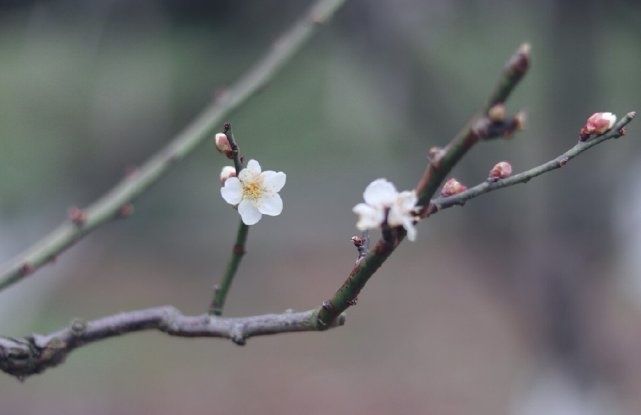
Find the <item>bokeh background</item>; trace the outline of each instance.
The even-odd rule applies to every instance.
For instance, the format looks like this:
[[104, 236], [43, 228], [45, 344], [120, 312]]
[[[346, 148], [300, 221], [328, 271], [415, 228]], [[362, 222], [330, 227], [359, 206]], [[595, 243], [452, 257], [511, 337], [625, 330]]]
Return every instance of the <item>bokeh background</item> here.
[[[641, 410], [641, 168], [641, 128], [635, 120], [625, 138], [594, 148], [562, 169], [522, 185], [475, 199], [463, 208], [448, 209], [420, 225], [416, 243], [404, 243], [369, 283], [344, 327], [327, 332], [253, 338], [244, 349], [219, 339], [179, 339], [152, 332], [112, 339], [75, 351], [64, 365], [21, 383], [5, 375], [0, 377], [0, 412], [8, 414], [196, 414], [297, 413], [316, 414], [638, 414]], [[467, 185], [482, 182], [493, 163], [509, 159], [517, 171], [532, 167], [572, 147], [586, 118], [595, 111], [627, 112], [641, 109], [641, 7], [635, 1], [491, 1], [349, 0], [343, 10], [287, 65], [270, 86], [229, 117], [246, 156], [288, 174], [283, 215], [265, 219], [250, 230], [248, 250], [229, 297], [226, 314], [232, 316], [312, 308], [331, 295], [350, 271], [356, 255], [349, 238], [355, 233], [352, 210], [369, 181], [385, 176], [401, 189], [413, 188], [424, 169], [428, 147], [446, 143], [486, 98], [507, 58], [524, 40], [532, 43], [533, 69], [508, 103], [509, 111], [528, 110], [528, 128], [512, 140], [478, 145], [452, 173]], [[296, 0], [266, 1], [46, 1], [0, 1], [0, 260], [10, 259], [60, 222], [71, 205], [88, 205], [184, 127], [222, 88], [234, 81], [311, 2]], [[35, 275], [0, 294], [0, 334], [18, 336], [58, 329], [75, 317], [91, 319], [125, 310], [172, 304], [188, 314], [203, 313], [225, 265], [239, 217], [219, 196], [218, 173], [225, 162], [209, 142], [136, 201], [134, 217], [101, 228]]]

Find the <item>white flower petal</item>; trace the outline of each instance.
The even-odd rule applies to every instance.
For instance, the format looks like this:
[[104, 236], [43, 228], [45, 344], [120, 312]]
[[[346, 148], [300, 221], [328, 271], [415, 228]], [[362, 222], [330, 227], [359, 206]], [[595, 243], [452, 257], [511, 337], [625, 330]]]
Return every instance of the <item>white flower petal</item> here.
[[384, 219], [384, 213], [383, 209], [378, 209], [364, 203], [360, 203], [353, 207], [353, 212], [359, 216], [356, 226], [359, 230], [363, 231], [367, 229], [374, 229], [379, 227], [383, 223]]
[[394, 185], [385, 179], [381, 178], [370, 183], [365, 190], [363, 196], [366, 203], [373, 206], [388, 206], [393, 203], [398, 193]]
[[261, 167], [259, 163], [256, 160], [252, 159], [248, 161], [247, 168], [247, 169], [252, 172], [258, 174], [262, 173], [261, 172]]
[[271, 192], [275, 193], [280, 191], [284, 186], [286, 182], [286, 174], [282, 172], [266, 171], [261, 174], [263, 178], [263, 186]]
[[417, 232], [412, 220], [408, 219], [403, 222], [403, 226], [407, 232], [407, 236], [408, 240], [413, 241], [415, 241]]
[[403, 191], [398, 195], [396, 203], [402, 211], [408, 212], [413, 211], [418, 200], [418, 198], [415, 190], [410, 191]]
[[283, 203], [281, 197], [277, 193], [273, 193], [272, 195], [266, 196], [258, 201], [258, 211], [262, 214], [273, 216], [279, 215], [282, 211], [283, 207]]
[[223, 198], [226, 202], [232, 205], [236, 205], [241, 202], [242, 196], [242, 187], [241, 183], [239, 179], [235, 177], [229, 177], [225, 182], [223, 186], [220, 191]]
[[238, 206], [238, 211], [244, 224], [247, 225], [253, 225], [257, 223], [261, 219], [262, 215], [259, 211], [253, 204], [253, 203], [248, 200], [243, 200]]

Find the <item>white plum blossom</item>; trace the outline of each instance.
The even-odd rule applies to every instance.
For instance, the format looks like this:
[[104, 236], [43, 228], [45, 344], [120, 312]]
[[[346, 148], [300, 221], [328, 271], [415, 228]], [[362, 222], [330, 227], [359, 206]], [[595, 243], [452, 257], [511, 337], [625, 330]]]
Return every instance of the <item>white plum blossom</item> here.
[[416, 230], [414, 224], [417, 209], [416, 205], [418, 198], [415, 191], [408, 191], [398, 192], [393, 184], [385, 179], [380, 178], [369, 184], [365, 190], [363, 196], [365, 203], [360, 203], [353, 207], [353, 211], [359, 216], [356, 226], [361, 231], [378, 228], [384, 223], [387, 215], [387, 223], [391, 226], [402, 226], [406, 230], [408, 239], [413, 242], [416, 237]]
[[260, 220], [263, 214], [271, 216], [277, 216], [282, 212], [283, 204], [282, 200], [278, 193], [282, 189], [286, 182], [286, 174], [283, 172], [277, 172], [269, 170], [262, 172], [261, 167], [257, 161], [252, 159], [248, 162], [247, 167], [240, 171], [237, 177], [230, 177], [225, 180], [224, 185], [221, 189], [221, 195], [226, 202], [234, 206], [238, 206], [238, 211], [244, 224], [249, 225], [254, 225]]

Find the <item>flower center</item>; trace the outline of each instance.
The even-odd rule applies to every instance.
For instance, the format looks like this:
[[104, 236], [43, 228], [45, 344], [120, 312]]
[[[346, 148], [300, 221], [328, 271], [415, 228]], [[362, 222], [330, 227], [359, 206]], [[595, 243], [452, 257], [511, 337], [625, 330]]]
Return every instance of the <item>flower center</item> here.
[[252, 200], [257, 200], [261, 197], [262, 193], [263, 193], [259, 182], [255, 181], [243, 183], [243, 193], [246, 198]]

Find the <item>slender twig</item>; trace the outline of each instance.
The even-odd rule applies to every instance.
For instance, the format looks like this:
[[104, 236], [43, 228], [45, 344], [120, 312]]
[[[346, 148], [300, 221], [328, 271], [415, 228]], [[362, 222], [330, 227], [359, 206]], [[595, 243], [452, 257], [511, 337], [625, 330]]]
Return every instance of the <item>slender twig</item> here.
[[231, 123], [227, 122], [224, 126], [223, 132], [227, 138], [231, 148], [231, 152], [234, 164], [236, 172], [237, 177], [243, 168], [243, 164], [244, 160], [242, 155], [241, 155], [239, 146], [234, 137], [232, 129]]
[[106, 194], [83, 211], [84, 215], [82, 223], [66, 220], [53, 231], [0, 268], [0, 290], [5, 289], [50, 262], [84, 236], [107, 222], [124, 215], [120, 211], [168, 172], [176, 162], [183, 159], [211, 134], [215, 127], [231, 112], [237, 108], [267, 84], [275, 75], [301, 47], [316, 30], [319, 24], [326, 23], [346, 0], [318, 0], [309, 11], [275, 42], [269, 52], [235, 84], [222, 94], [221, 98], [209, 106], [188, 126], [161, 150], [147, 160], [134, 174], [130, 174]]
[[[130, 333], [154, 329], [172, 336], [183, 337], [217, 337], [231, 339], [236, 345], [244, 345], [248, 338], [255, 336], [307, 331], [318, 331], [316, 321], [316, 310], [261, 315], [238, 318], [218, 318], [207, 315], [185, 316], [172, 306], [166, 306], [122, 313], [102, 318], [93, 321], [75, 320], [67, 327], [46, 335], [33, 335], [19, 339], [0, 336], [0, 370], [22, 379], [30, 375], [41, 373], [48, 368], [54, 367], [63, 362], [67, 355], [75, 349], [97, 341]], [[333, 327], [344, 325], [344, 316], [334, 322]]]
[[[488, 113], [495, 105], [503, 103], [526, 73], [530, 62], [530, 46], [526, 44], [521, 46], [508, 62], [501, 74], [498, 84], [492, 92], [487, 102], [482, 108], [479, 115], [475, 116], [459, 134], [453, 138], [447, 146], [434, 152], [422, 178], [415, 189], [419, 198], [417, 206], [426, 206], [432, 197], [451, 170], [460, 160], [479, 140], [493, 138], [515, 130], [516, 122], [500, 123], [503, 128], [495, 129], [493, 123], [488, 117]], [[325, 301], [319, 309], [318, 316], [318, 323], [321, 328], [330, 323], [340, 315], [350, 306], [354, 304], [357, 297], [369, 279], [387, 259], [405, 237], [405, 232], [402, 227], [388, 228], [383, 231], [383, 236], [369, 252], [367, 256], [356, 264], [343, 284], [330, 300]]]
[[[245, 247], [249, 226], [244, 224], [241, 219], [237, 232], [236, 238], [226, 270], [221, 283], [214, 288], [214, 295], [208, 310], [209, 314], [221, 316], [227, 294], [231, 286], [234, 277], [240, 263], [246, 251]], [[226, 135], [232, 150], [233, 159], [236, 172], [237, 177], [243, 168], [243, 158], [240, 152], [239, 146], [235, 140], [230, 123], [225, 123], [223, 133]]]
[[533, 178], [548, 172], [565, 166], [569, 161], [585, 151], [607, 140], [619, 138], [625, 133], [624, 128], [635, 116], [636, 112], [630, 112], [617, 123], [613, 127], [609, 132], [584, 142], [579, 141], [574, 147], [552, 160], [533, 168], [511, 176], [504, 179], [494, 180], [488, 180], [465, 191], [455, 195], [444, 197], [433, 198], [425, 214], [430, 215], [447, 208], [457, 205], [463, 205], [469, 200], [479, 196], [493, 191], [499, 189], [522, 183], [526, 183]]
[[220, 284], [215, 287], [213, 299], [209, 309], [209, 313], [218, 316], [222, 315], [222, 313], [227, 294], [231, 286], [232, 282], [241, 260], [245, 252], [245, 247], [249, 226], [240, 221], [238, 229], [236, 239], [224, 276]]

